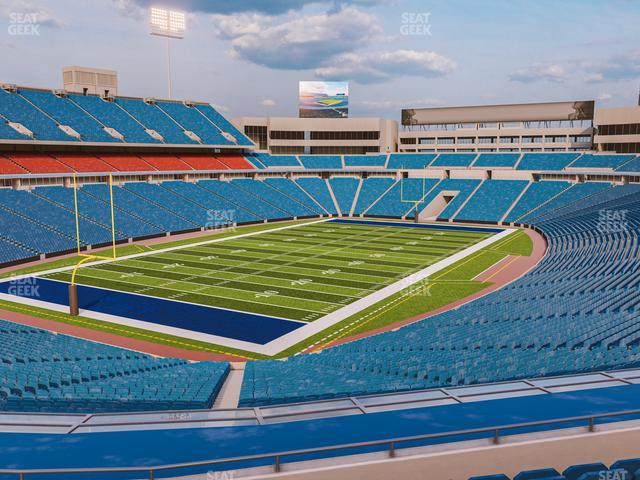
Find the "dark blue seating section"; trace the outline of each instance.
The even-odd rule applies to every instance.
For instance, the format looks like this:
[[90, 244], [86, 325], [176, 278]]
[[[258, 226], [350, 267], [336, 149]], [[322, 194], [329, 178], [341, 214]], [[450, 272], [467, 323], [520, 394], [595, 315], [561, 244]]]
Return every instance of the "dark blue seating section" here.
[[402, 154], [397, 154], [393, 153], [389, 155], [389, 160], [387, 166], [388, 169], [424, 169], [436, 158], [437, 154], [431, 153], [422, 153], [414, 154], [410, 153]]
[[520, 180], [485, 180], [478, 189], [474, 193], [454, 219], [456, 220], [475, 221], [499, 222], [514, 202], [527, 186], [528, 182]]
[[395, 183], [395, 179], [391, 177], [370, 177], [363, 180], [361, 188], [359, 192], [356, 204], [354, 210], [354, 215], [362, 214], [365, 211], [378, 199]]
[[640, 156], [638, 156], [633, 159], [622, 165], [616, 169], [616, 171], [625, 172], [640, 172]]
[[521, 155], [520, 153], [481, 153], [473, 164], [473, 167], [488, 167], [507, 168], [515, 166]]
[[344, 155], [344, 163], [346, 167], [384, 167], [387, 161], [387, 155]]
[[337, 214], [337, 208], [330, 191], [326, 180], [319, 177], [302, 177], [295, 180], [296, 184], [304, 190], [307, 194], [311, 196], [330, 214]]
[[515, 222], [528, 213], [538, 208], [543, 204], [550, 201], [562, 192], [571, 187], [570, 182], [560, 181], [543, 181], [539, 182], [531, 183], [524, 194], [513, 208], [508, 214], [504, 220], [506, 223]]
[[432, 167], [468, 167], [476, 158], [478, 154], [472, 153], [443, 153], [438, 155], [438, 156], [431, 164]]
[[103, 130], [103, 126], [85, 112], [74, 103], [65, 98], [56, 96], [51, 92], [32, 90], [22, 90], [19, 95], [26, 99], [56, 121], [58, 124], [71, 126], [79, 135], [82, 141], [93, 142], [121, 142], [110, 135]]
[[0, 411], [84, 413], [192, 409], [210, 408], [229, 371], [229, 364], [222, 362], [189, 363], [181, 359], [160, 358], [62, 335], [58, 335], [39, 329], [0, 320], [0, 342], [2, 346], [0, 368]]
[[[53, 91], [21, 88], [14, 92], [0, 89], [0, 139], [25, 140], [30, 139], [7, 126], [6, 122], [20, 123], [32, 132], [35, 140], [49, 141], [119, 143], [161, 143], [144, 130], [153, 129], [162, 135], [166, 144], [190, 144], [197, 143], [182, 132], [187, 130], [197, 133], [203, 144], [229, 146], [252, 146], [253, 143], [212, 107], [206, 104], [186, 105], [180, 102], [159, 102], [155, 105], [147, 104], [141, 99], [127, 98], [118, 98], [114, 100], [105, 100], [93, 95], [85, 96], [74, 94], [58, 96]], [[80, 135], [80, 139], [63, 131], [59, 125], [68, 126]], [[123, 136], [123, 140], [108, 134], [104, 127], [111, 127]], [[230, 134], [236, 141], [226, 137], [223, 132]]]
[[340, 156], [334, 155], [301, 155], [298, 157], [305, 168], [310, 169], [342, 169], [342, 160]]
[[636, 322], [640, 294], [636, 288], [639, 268], [640, 190], [639, 185], [609, 186], [590, 195], [549, 210], [532, 223], [547, 235], [549, 243], [547, 255], [535, 269], [515, 282], [472, 303], [396, 330], [325, 350], [315, 355], [299, 355], [284, 361], [248, 362], [241, 394], [241, 405], [250, 406], [457, 385], [465, 385], [544, 376], [571, 374], [618, 368], [634, 368], [640, 365], [640, 334]]
[[[10, 93], [4, 90], [0, 89], [0, 114], [2, 119], [8, 122], [19, 123], [21, 124], [33, 133], [33, 138], [37, 140], [60, 141], [72, 142], [77, 140], [76, 138], [66, 134], [61, 130], [53, 119], [45, 114], [30, 103], [22, 96], [17, 93]], [[28, 139], [30, 138], [20, 135], [20, 139]]]
[[292, 155], [271, 155], [267, 153], [255, 153], [250, 156], [246, 157], [251, 161], [253, 159], [257, 159], [258, 163], [256, 166], [262, 165], [267, 168], [270, 167], [300, 167], [301, 165], [296, 157]]
[[355, 177], [334, 177], [329, 180], [330, 185], [338, 204], [340, 211], [343, 215], [349, 215], [353, 204], [354, 199], [360, 183], [360, 179]]
[[[569, 466], [561, 473], [554, 468], [545, 468], [533, 470], [523, 471], [514, 476], [512, 480], [601, 480], [605, 479], [628, 480], [636, 480], [640, 479], [640, 458], [619, 460], [608, 466], [600, 462], [589, 463]], [[501, 473], [499, 474], [469, 477], [469, 480], [511, 480], [509, 476]]]
[[562, 170], [579, 157], [580, 153], [570, 153], [524, 153], [521, 159], [517, 166], [517, 170], [530, 170], [553, 171]]
[[580, 168], [584, 169], [595, 168], [601, 168], [616, 169], [627, 163], [635, 158], [635, 155], [600, 154], [584, 154], [570, 166], [572, 168]]

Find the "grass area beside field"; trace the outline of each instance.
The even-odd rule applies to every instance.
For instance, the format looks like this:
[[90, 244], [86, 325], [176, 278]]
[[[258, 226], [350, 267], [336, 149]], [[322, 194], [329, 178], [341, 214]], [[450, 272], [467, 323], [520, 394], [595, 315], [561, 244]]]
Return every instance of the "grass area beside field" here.
[[442, 270], [420, 285], [412, 285], [392, 296], [350, 317], [332, 328], [330, 332], [324, 331], [307, 340], [307, 345], [298, 344], [280, 353], [277, 357], [283, 357], [295, 354], [311, 345], [316, 349], [320, 349], [339, 339], [378, 329], [411, 317], [430, 312], [473, 294], [490, 286], [491, 282], [473, 281], [475, 277], [508, 256], [530, 256], [533, 248], [532, 240], [524, 230], [518, 230], [502, 240], [471, 255]]

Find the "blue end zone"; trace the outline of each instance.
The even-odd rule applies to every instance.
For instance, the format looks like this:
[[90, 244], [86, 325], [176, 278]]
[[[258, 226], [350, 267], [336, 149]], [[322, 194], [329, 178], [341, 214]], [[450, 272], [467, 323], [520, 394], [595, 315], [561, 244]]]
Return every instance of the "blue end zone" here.
[[[88, 286], [78, 285], [78, 293], [80, 309], [122, 317], [140, 321], [254, 343], [263, 345], [305, 325], [304, 323], [255, 314], [228, 310], [133, 294]], [[68, 283], [41, 278], [35, 277], [29, 279], [29, 288], [15, 288], [23, 286], [9, 281], [0, 283], [0, 293], [52, 303], [59, 305], [68, 306]]]
[[391, 226], [407, 228], [417, 228], [443, 230], [450, 230], [467, 231], [487, 233], [501, 233], [504, 229], [497, 227], [483, 227], [467, 226], [451, 225], [429, 224], [402, 222], [368, 220], [333, 219], [332, 219], [327, 221], [327, 223], [333, 223], [356, 224], [382, 226]]

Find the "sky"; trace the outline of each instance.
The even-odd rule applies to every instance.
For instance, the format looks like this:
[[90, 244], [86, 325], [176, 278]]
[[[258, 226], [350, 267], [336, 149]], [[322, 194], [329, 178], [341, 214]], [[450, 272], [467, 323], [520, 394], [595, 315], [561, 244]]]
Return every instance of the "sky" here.
[[637, 105], [640, 82], [640, 0], [320, 0], [0, 0], [0, 82], [44, 88], [62, 88], [62, 67], [76, 65], [117, 70], [120, 95], [167, 98], [165, 40], [150, 35], [149, 9], [152, 5], [180, 9], [188, 15], [185, 39], [172, 41], [173, 98], [212, 102], [228, 116], [297, 116], [298, 80], [349, 81], [350, 116], [378, 116], [399, 119], [401, 108], [595, 99], [600, 107]]

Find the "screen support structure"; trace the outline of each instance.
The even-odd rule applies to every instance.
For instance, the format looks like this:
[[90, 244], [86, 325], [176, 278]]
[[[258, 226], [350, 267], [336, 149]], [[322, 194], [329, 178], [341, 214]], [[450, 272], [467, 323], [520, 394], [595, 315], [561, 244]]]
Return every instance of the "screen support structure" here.
[[402, 203], [411, 203], [415, 206], [409, 212], [414, 211], [414, 221], [419, 224], [419, 206], [423, 201], [426, 195], [426, 177], [422, 177], [422, 192], [421, 196], [417, 199], [406, 199], [404, 195], [404, 188], [403, 186], [405, 178], [400, 178], [400, 188], [401, 192], [400, 199]]
[[110, 256], [82, 253], [82, 244], [80, 232], [80, 217], [78, 197], [78, 186], [77, 177], [74, 173], [73, 180], [74, 208], [77, 248], [77, 254], [79, 259], [72, 272], [71, 282], [69, 286], [69, 311], [70, 315], [75, 316], [79, 315], [79, 306], [76, 276], [78, 269], [85, 263], [95, 260], [116, 260], [117, 256], [116, 252], [115, 231], [115, 215], [113, 191], [113, 176], [110, 174], [108, 178], [109, 202], [111, 225], [111, 241]]

